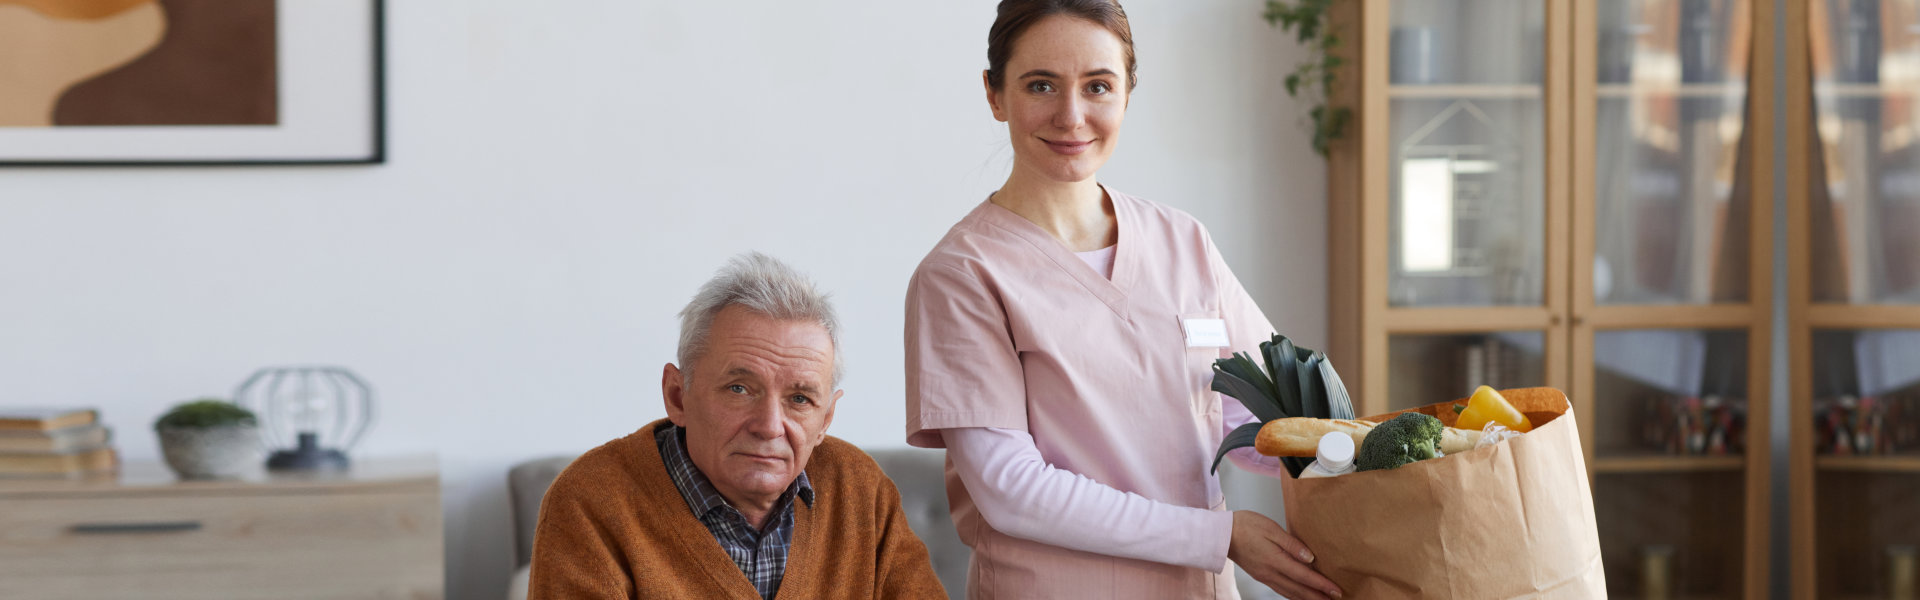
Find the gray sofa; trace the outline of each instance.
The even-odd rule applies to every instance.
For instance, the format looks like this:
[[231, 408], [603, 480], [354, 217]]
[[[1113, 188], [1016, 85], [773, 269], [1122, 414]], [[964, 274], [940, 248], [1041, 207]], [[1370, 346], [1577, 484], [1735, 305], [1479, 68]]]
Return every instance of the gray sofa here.
[[[898, 487], [910, 527], [927, 545], [935, 571], [953, 600], [963, 598], [970, 551], [960, 540], [951, 520], [944, 484], [944, 451], [912, 448], [896, 448], [868, 452]], [[514, 518], [516, 571], [506, 595], [509, 600], [525, 599], [527, 576], [541, 497], [556, 477], [577, 455], [563, 455], [530, 460], [514, 466], [507, 474]]]

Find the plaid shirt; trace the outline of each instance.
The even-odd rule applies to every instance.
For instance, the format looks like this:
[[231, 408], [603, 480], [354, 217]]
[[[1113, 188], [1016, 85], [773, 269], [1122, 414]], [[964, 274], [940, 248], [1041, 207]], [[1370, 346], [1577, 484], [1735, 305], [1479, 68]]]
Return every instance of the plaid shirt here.
[[717, 539], [720, 545], [765, 600], [772, 600], [782, 580], [790, 549], [794, 521], [793, 498], [797, 495], [811, 507], [814, 500], [814, 492], [805, 473], [801, 473], [776, 502], [763, 530], [755, 530], [738, 510], [728, 504], [706, 476], [699, 471], [686, 452], [684, 429], [670, 423], [655, 432], [656, 443], [677, 488], [693, 513]]

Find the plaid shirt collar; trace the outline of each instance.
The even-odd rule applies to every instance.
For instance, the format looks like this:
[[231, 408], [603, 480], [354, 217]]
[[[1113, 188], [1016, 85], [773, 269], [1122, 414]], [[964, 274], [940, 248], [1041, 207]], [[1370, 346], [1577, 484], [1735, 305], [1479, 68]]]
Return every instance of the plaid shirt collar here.
[[[663, 459], [680, 493], [696, 517], [705, 522], [713, 511], [724, 509], [738, 515], [738, 511], [730, 505], [692, 461], [686, 452], [684, 428], [669, 422], [654, 432]], [[772, 517], [784, 517], [790, 513], [792, 499], [797, 495], [810, 509], [814, 503], [814, 491], [804, 470], [776, 502]], [[781, 518], [769, 518], [765, 525], [769, 530]]]
[[788, 561], [795, 521], [794, 500], [796, 496], [812, 507], [814, 492], [805, 473], [799, 474], [778, 499], [766, 521], [756, 530], [737, 509], [728, 504], [706, 476], [698, 470], [686, 452], [683, 428], [671, 425], [655, 430], [656, 443], [678, 490], [694, 514], [714, 537], [724, 551], [751, 583], [763, 600], [771, 600], [776, 596]]

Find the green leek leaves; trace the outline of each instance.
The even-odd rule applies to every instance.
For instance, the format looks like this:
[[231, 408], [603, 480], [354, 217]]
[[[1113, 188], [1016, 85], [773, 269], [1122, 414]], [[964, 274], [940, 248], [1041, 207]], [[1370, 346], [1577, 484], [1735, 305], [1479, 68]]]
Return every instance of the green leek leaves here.
[[[1265, 363], [1265, 370], [1244, 352], [1215, 361], [1212, 390], [1239, 400], [1259, 421], [1237, 428], [1226, 436], [1216, 454], [1212, 469], [1215, 473], [1221, 460], [1231, 450], [1254, 445], [1260, 426], [1274, 419], [1292, 417], [1351, 419], [1355, 416], [1352, 402], [1344, 385], [1325, 354], [1308, 348], [1295, 346], [1286, 336], [1275, 334], [1271, 340], [1260, 343], [1260, 354]], [[1312, 460], [1301, 457], [1287, 457], [1282, 461], [1296, 478]]]

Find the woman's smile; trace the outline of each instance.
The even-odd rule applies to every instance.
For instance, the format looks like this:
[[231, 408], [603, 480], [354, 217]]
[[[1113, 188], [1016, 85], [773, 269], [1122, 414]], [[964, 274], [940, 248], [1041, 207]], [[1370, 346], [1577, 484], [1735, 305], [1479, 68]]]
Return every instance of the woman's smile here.
[[1048, 147], [1057, 153], [1070, 156], [1081, 154], [1091, 147], [1094, 140], [1077, 141], [1069, 140], [1051, 140], [1044, 138], [1038, 138], [1046, 143]]

